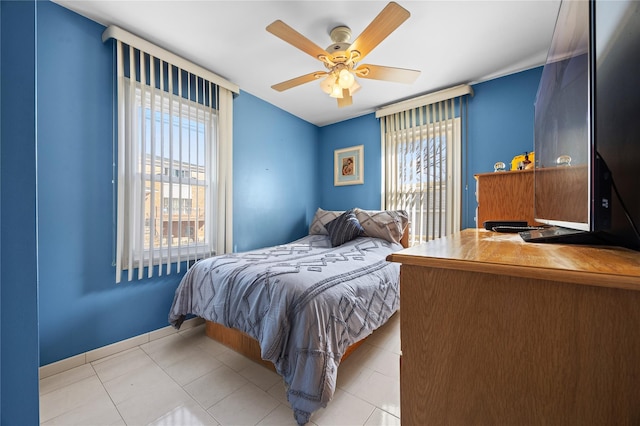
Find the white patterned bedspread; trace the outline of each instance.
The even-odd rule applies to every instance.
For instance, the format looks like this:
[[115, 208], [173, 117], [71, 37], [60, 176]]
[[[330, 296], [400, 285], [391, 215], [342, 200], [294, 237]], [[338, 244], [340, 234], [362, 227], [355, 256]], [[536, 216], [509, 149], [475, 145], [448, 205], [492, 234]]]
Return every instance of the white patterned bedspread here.
[[208, 320], [241, 330], [259, 341], [262, 359], [271, 361], [284, 379], [287, 389], [287, 396], [299, 424], [307, 423], [312, 412], [326, 405], [331, 399], [335, 389], [338, 365], [344, 352], [349, 345], [365, 337], [385, 322], [399, 307], [399, 265], [384, 260], [389, 253], [402, 249], [401, 245], [376, 238], [360, 237], [333, 249], [327, 235], [310, 235], [289, 244], [240, 253], [222, 255], [202, 260], [193, 265], [185, 275], [176, 291], [175, 297], [169, 316], [169, 322], [178, 328], [186, 314], [193, 314]]

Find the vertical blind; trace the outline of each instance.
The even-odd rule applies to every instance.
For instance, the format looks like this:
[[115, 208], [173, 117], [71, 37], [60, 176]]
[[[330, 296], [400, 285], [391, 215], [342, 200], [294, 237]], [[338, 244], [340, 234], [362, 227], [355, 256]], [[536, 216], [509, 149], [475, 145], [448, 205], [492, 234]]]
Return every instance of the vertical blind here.
[[409, 243], [413, 245], [447, 235], [460, 229], [461, 217], [461, 181], [462, 121], [466, 120], [466, 95], [472, 94], [471, 86], [463, 85], [380, 109], [376, 113], [376, 117], [380, 118], [382, 154], [382, 191], [383, 209], [406, 210], [410, 216]]
[[116, 182], [116, 282], [120, 282], [123, 271], [128, 271], [128, 280], [132, 280], [137, 268], [137, 278], [151, 277], [156, 270], [159, 275], [180, 272], [182, 262], [231, 251], [231, 157], [232, 95], [238, 88], [210, 72], [116, 27], [109, 27], [103, 35], [103, 40], [115, 38], [117, 73], [117, 117]]

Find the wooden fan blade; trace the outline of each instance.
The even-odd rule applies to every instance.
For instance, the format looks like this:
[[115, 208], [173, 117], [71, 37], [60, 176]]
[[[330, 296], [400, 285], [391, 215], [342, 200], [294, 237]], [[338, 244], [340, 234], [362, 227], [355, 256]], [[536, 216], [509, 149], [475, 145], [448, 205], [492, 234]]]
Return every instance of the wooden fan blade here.
[[382, 41], [405, 21], [410, 17], [410, 13], [395, 2], [390, 2], [365, 29], [351, 45], [347, 51], [357, 50], [360, 54], [360, 61], [377, 46]]
[[341, 98], [337, 98], [338, 107], [340, 108], [352, 105], [352, 98], [350, 94], [348, 89], [343, 89], [343, 97]]
[[408, 84], [413, 83], [421, 73], [420, 71], [407, 69], [390, 67], [367, 64], [363, 64], [358, 66], [355, 72], [358, 77], [369, 79], [392, 81]]
[[330, 56], [326, 51], [286, 24], [280, 20], [277, 20], [266, 27], [266, 30], [285, 41], [317, 59], [321, 56]]
[[318, 79], [327, 75], [327, 72], [315, 72], [307, 74], [270, 86], [274, 89], [281, 92], [288, 89], [310, 82]]

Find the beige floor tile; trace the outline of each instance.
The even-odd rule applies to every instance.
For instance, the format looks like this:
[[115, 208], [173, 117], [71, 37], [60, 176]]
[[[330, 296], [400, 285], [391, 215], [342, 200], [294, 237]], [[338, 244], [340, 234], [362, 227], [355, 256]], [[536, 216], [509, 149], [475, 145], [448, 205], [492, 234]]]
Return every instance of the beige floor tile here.
[[371, 404], [344, 391], [338, 390], [326, 408], [322, 408], [314, 413], [310, 420], [319, 426], [344, 426], [363, 425], [371, 415], [376, 407]]
[[140, 348], [144, 350], [147, 354], [151, 354], [165, 349], [169, 347], [177, 347], [181, 346], [184, 342], [184, 338], [178, 333], [173, 333], [164, 337], [157, 339], [152, 340], [144, 344], [140, 345]]
[[210, 372], [188, 384], [184, 388], [201, 406], [207, 409], [232, 393], [247, 383], [246, 379], [236, 372], [225, 366], [223, 366], [211, 372]]
[[227, 366], [237, 372], [238, 372], [254, 364], [254, 362], [248, 358], [234, 351], [223, 346], [224, 350], [216, 355], [216, 358], [222, 362]]
[[279, 402], [264, 391], [252, 383], [247, 383], [228, 396], [212, 406], [208, 411], [211, 414], [223, 425], [254, 425], [260, 421], [281, 404]]
[[100, 360], [94, 361], [91, 365], [103, 383], [113, 380], [121, 376], [125, 376], [142, 368], [155, 365], [152, 359], [143, 351], [139, 348], [135, 348], [123, 352]]
[[367, 421], [364, 426], [400, 426], [401, 423], [399, 418], [389, 413], [378, 408], [376, 408], [374, 412]]
[[267, 393], [278, 400], [283, 404], [289, 407], [289, 403], [288, 403], [286, 391], [286, 387], [283, 380], [281, 380], [266, 391]]
[[40, 422], [46, 422], [73, 411], [80, 410], [95, 401], [102, 401], [113, 406], [105, 390], [97, 376], [93, 375], [45, 394], [40, 397]]
[[362, 364], [367, 366], [369, 368], [395, 379], [399, 379], [399, 364], [400, 355], [396, 353], [383, 349], [372, 347], [372, 350], [368, 351], [361, 359]]
[[357, 379], [355, 382], [351, 383], [347, 386], [346, 391], [351, 394], [368, 402], [373, 405], [398, 417], [400, 416], [400, 381], [373, 370], [365, 370]]
[[366, 343], [372, 346], [399, 354], [400, 352], [400, 342], [399, 321], [396, 321], [396, 324], [387, 324], [383, 326], [378, 330], [377, 330], [367, 339]]
[[279, 382], [282, 382], [282, 378], [278, 374], [262, 365], [252, 361], [248, 366], [238, 372], [245, 378], [259, 387], [263, 390], [267, 391], [274, 385]]
[[151, 422], [148, 426], [217, 426], [220, 424], [197, 403], [195, 401], [178, 406], [158, 419]]
[[[280, 404], [256, 425], [259, 426], [298, 426], [297, 421], [296, 422], [292, 409], [288, 405]], [[315, 424], [313, 422], [309, 422], [306, 426], [312, 426]]]
[[336, 385], [339, 388], [343, 388], [354, 381], [360, 375], [362, 371], [368, 368], [366, 361], [370, 351], [376, 350], [371, 346], [363, 344], [343, 362], [339, 366], [337, 374]]
[[155, 362], [163, 368], [165, 368], [180, 361], [189, 359], [197, 353], [202, 352], [199, 348], [188, 344], [182, 336], [178, 334], [173, 334], [140, 346]]
[[90, 364], [84, 364], [84, 365], [77, 367], [71, 369], [40, 380], [39, 385], [39, 389], [40, 395], [43, 395], [82, 380], [96, 375], [96, 373]]
[[[40, 380], [40, 403], [41, 425], [85, 426], [89, 425], [170, 426], [222, 425], [226, 426], [295, 424], [293, 413], [287, 401], [285, 386], [279, 375], [205, 336], [203, 324], [193, 328], [168, 335], [133, 348]], [[313, 414], [309, 426], [374, 425], [399, 426], [400, 405], [399, 398], [399, 314], [378, 330], [339, 367], [336, 394], [327, 407]]]
[[186, 339], [190, 339], [194, 337], [206, 337], [205, 332], [205, 325], [204, 323], [200, 324], [200, 325], [182, 330], [182, 329], [178, 331], [178, 334], [182, 336], [182, 337]]
[[[131, 393], [125, 391], [128, 397], [116, 403], [116, 407], [127, 424], [128, 425], [145, 425], [155, 421], [168, 415], [180, 407], [195, 405], [195, 402], [183, 388], [178, 385], [166, 375], [160, 379], [156, 378], [151, 378], [147, 375], [142, 376], [137, 376], [131, 381], [122, 383], [131, 386], [135, 391]], [[122, 396], [122, 390], [118, 388], [119, 395]], [[109, 395], [113, 395], [116, 391], [112, 390]], [[104, 385], [109, 389], [108, 384]]]
[[96, 396], [94, 399], [61, 414], [47, 421], [40, 423], [44, 426], [51, 426], [58, 425], [62, 426], [75, 425], [108, 426], [116, 426], [125, 425], [124, 421], [105, 391], [101, 396]]
[[197, 337], [193, 336], [191, 338], [195, 341], [197, 346], [210, 354], [219, 358], [219, 356], [228, 352], [234, 352], [230, 349], [224, 345], [214, 340], [203, 334], [203, 335]]
[[109, 381], [104, 382], [104, 386], [116, 405], [129, 400], [138, 398], [142, 395], [154, 394], [178, 389], [182, 390], [160, 367], [155, 364], [149, 364], [132, 371], [125, 375], [121, 375]]
[[211, 355], [201, 350], [197, 350], [190, 356], [179, 360], [163, 369], [180, 385], [183, 386], [222, 366], [224, 364]]

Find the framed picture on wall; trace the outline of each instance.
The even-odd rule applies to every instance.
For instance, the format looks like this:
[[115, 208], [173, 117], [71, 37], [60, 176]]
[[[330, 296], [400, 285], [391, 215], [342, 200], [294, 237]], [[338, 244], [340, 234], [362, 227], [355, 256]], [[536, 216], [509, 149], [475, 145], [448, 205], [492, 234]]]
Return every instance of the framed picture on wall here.
[[334, 186], [351, 185], [364, 183], [364, 159], [363, 155], [364, 151], [364, 145], [360, 145], [341, 149], [334, 150]]

